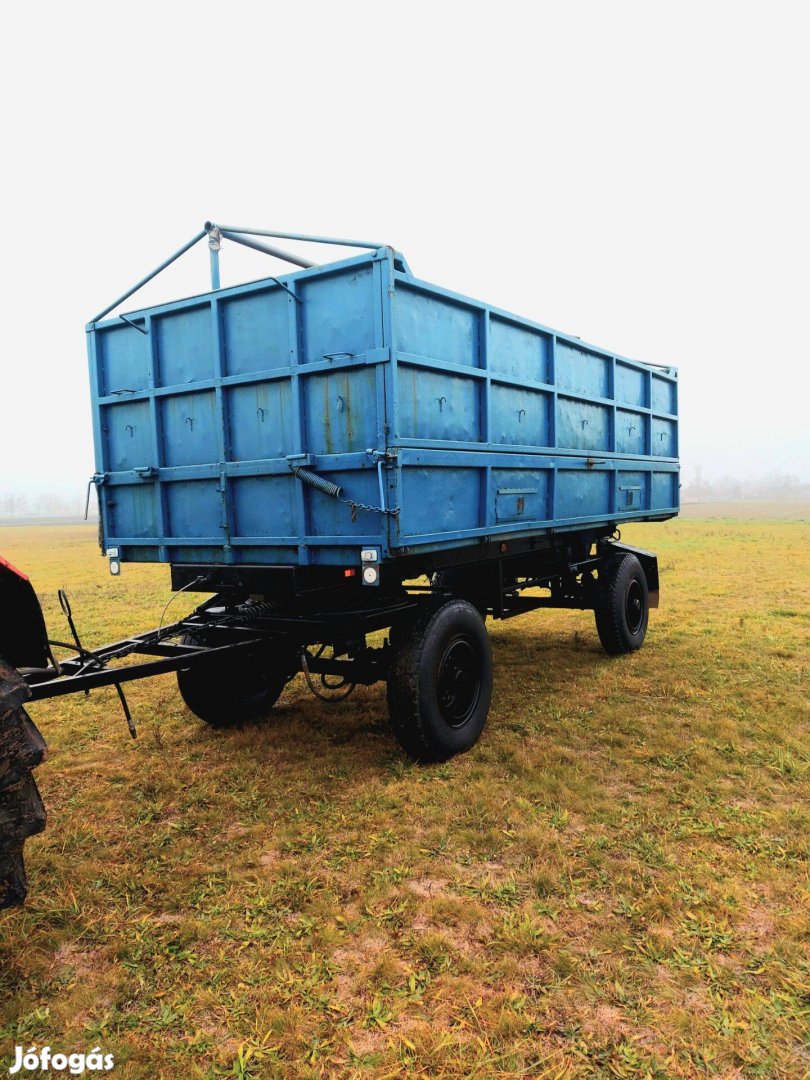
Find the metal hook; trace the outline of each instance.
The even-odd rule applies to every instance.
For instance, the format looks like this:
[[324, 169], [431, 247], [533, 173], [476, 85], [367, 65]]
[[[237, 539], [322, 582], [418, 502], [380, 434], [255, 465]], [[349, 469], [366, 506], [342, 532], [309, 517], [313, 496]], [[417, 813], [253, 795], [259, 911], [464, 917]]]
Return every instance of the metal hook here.
[[193, 421], [194, 423], [193, 417], [186, 417], [185, 420], [186, 422], [189, 426], [192, 431], [193, 429]]
[[526, 415], [526, 410], [524, 409], [519, 409], [517, 414], [519, 423], [522, 422], [522, 417]]
[[437, 399], [439, 404], [440, 412], [444, 411], [443, 410], [443, 404], [446, 403], [446, 397], [442, 396]]
[[265, 414], [265, 409], [261, 407], [257, 407], [257, 413], [260, 417], [260, 422], [264, 422]]
[[139, 326], [124, 315], [122, 314], [118, 316], [121, 320], [129, 326], [135, 329], [141, 333], [148, 336], [149, 331], [144, 327]]
[[133, 436], [134, 438], [134, 426], [130, 424], [126, 424], [128, 425], [125, 425], [125, 429], [129, 431], [131, 439]]
[[133, 739], [137, 739], [137, 730], [132, 717], [123, 688], [120, 683], [115, 683], [115, 688], [118, 694], [130, 735]]
[[[87, 520], [89, 515], [90, 495], [91, 488], [95, 485], [97, 489], [97, 496], [98, 494], [98, 486], [104, 483], [105, 478], [104, 474], [95, 473], [88, 481], [84, 519]], [[99, 516], [101, 512], [99, 505]]]
[[588, 420], [586, 418], [581, 421], [583, 431], [587, 425], [588, 427]]

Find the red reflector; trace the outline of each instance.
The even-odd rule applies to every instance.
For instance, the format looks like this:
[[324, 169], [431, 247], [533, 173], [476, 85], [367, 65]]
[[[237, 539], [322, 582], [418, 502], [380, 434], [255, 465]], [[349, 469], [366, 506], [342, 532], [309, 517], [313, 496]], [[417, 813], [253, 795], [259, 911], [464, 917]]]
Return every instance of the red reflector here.
[[348, 568], [344, 570], [344, 577], [348, 578], [353, 577], [357, 575], [357, 570], [353, 568]]

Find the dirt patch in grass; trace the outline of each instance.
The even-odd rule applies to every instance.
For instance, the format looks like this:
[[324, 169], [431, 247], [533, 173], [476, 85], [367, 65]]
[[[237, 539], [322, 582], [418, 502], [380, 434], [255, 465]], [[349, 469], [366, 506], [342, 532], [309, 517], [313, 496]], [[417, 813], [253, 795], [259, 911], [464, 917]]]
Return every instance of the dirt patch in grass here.
[[421, 878], [411, 880], [406, 883], [406, 887], [416, 896], [423, 899], [431, 899], [435, 897], [444, 895], [449, 884], [447, 880], [439, 878]]

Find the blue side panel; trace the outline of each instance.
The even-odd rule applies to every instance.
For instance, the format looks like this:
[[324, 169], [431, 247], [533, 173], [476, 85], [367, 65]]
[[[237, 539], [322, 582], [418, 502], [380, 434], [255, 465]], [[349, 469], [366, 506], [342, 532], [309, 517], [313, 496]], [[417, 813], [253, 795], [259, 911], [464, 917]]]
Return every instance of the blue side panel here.
[[166, 495], [168, 532], [169, 536], [178, 540], [216, 538], [220, 535], [225, 526], [222, 510], [222, 502], [219, 496], [217, 480], [179, 480], [167, 485]]
[[606, 397], [610, 394], [610, 358], [558, 340], [555, 353], [556, 383], [560, 389], [572, 391], [576, 394]]
[[289, 295], [276, 287], [243, 295], [237, 295], [219, 304], [225, 375], [240, 375], [290, 365], [291, 351], [288, 336], [289, 324]]
[[551, 413], [553, 405], [553, 396], [549, 392], [527, 389], [518, 386], [494, 384], [491, 388], [491, 409], [490, 413], [491, 441], [498, 444], [520, 445], [546, 447], [551, 446]]
[[492, 470], [494, 505], [494, 520], [496, 525], [513, 524], [522, 525], [527, 522], [548, 520], [550, 513], [550, 495], [552, 472], [546, 469], [511, 469], [499, 468]]
[[398, 369], [399, 383], [399, 431], [401, 436], [418, 440], [460, 441], [481, 439], [480, 425], [481, 415], [478, 387], [475, 382], [455, 374], [418, 368], [401, 363]]
[[652, 377], [652, 407], [655, 411], [672, 414], [677, 413], [677, 390], [676, 385], [672, 380], [667, 380], [655, 374]]
[[190, 383], [214, 377], [216, 373], [214, 359], [213, 337], [210, 314], [210, 305], [206, 305], [194, 308], [186, 308], [157, 317], [153, 321], [152, 332], [156, 338], [160, 386], [167, 386]]
[[650, 429], [650, 418], [646, 414], [622, 408], [616, 410], [615, 428], [616, 450], [620, 454], [635, 456], [644, 454], [648, 443], [648, 433]]
[[108, 466], [111, 471], [124, 471], [145, 466], [149, 464], [152, 443], [151, 416], [148, 401], [124, 401], [107, 409]]
[[340, 274], [311, 276], [303, 280], [300, 287], [302, 319], [303, 363], [316, 363], [340, 354], [355, 356], [363, 354], [375, 346], [374, 293], [375, 289], [373, 265], [364, 265]]
[[558, 400], [557, 444], [560, 448], [573, 450], [601, 452], [607, 451], [610, 445], [611, 409], [607, 406], [580, 399], [560, 396]]
[[108, 512], [108, 520], [107, 535], [114, 537], [135, 537], [147, 543], [154, 543], [161, 533], [156, 484], [137, 481], [131, 484], [121, 483], [107, 493], [105, 500]]
[[[499, 537], [611, 525], [626, 520], [670, 517], [678, 511], [677, 372], [644, 365], [416, 279], [396, 266], [389, 248], [355, 258], [164, 305], [91, 326], [88, 333], [96, 454], [105, 540], [130, 561], [333, 564], [357, 565], [360, 546], [379, 546], [384, 559]], [[301, 465], [342, 489], [338, 500], [302, 482], [292, 470]]]
[[159, 423], [163, 438], [162, 464], [170, 467], [177, 466], [197, 465], [217, 461], [218, 452], [218, 420], [216, 396], [213, 390], [162, 396], [158, 401]]
[[625, 363], [617, 362], [615, 380], [615, 396], [617, 401], [626, 404], [640, 406], [649, 406], [648, 394], [649, 378], [646, 372], [637, 366], [633, 367]]
[[362, 451], [377, 444], [378, 419], [375, 413], [376, 397], [376, 375], [372, 367], [336, 371], [313, 375], [306, 380], [304, 388], [304, 421], [307, 434], [307, 452], [314, 454], [337, 454]]
[[489, 368], [494, 373], [511, 376], [522, 382], [549, 383], [549, 358], [551, 354], [551, 335], [493, 316], [490, 321], [489, 352]]
[[101, 392], [106, 395], [144, 390], [149, 386], [151, 370], [151, 358], [148, 339], [143, 333], [133, 332], [133, 328], [123, 323], [118, 323], [99, 336], [99, 353]]
[[610, 501], [610, 485], [611, 475], [607, 471], [583, 470], [573, 466], [559, 468], [557, 473], [555, 515], [564, 520], [576, 520], [590, 516], [603, 519], [608, 518], [612, 512]]
[[413, 468], [402, 468], [400, 504], [402, 511], [399, 519], [400, 535], [403, 544], [419, 543], [422, 538], [440, 531], [463, 535], [476, 529], [480, 523], [480, 513], [477, 495], [480, 478], [460, 461], [457, 467], [449, 466], [440, 468], [423, 467], [415, 463]]
[[235, 479], [229, 484], [234, 512], [235, 536], [243, 538], [260, 538], [265, 542], [270, 539], [275, 543], [297, 546], [296, 500], [296, 482], [292, 474], [276, 476], [248, 476]]
[[[677, 375], [673, 368], [656, 370], [397, 272], [394, 323], [395, 400], [391, 418], [398, 462], [396, 502], [402, 509], [392, 531], [392, 548], [414, 552], [508, 536], [614, 525], [624, 520], [671, 516], [678, 512]], [[429, 504], [420, 501], [419, 492], [429, 493]]]
[[265, 459], [283, 459], [290, 451], [293, 441], [292, 385], [289, 379], [277, 379], [272, 381], [253, 382], [226, 388], [224, 394], [225, 408], [229, 421], [231, 455], [234, 461], [253, 461]]
[[427, 357], [440, 357], [448, 364], [477, 365], [479, 353], [479, 322], [474, 311], [464, 304], [448, 298], [434, 296], [410, 289], [401, 278], [401, 285], [397, 288], [395, 314], [397, 329], [397, 346], [402, 352]]

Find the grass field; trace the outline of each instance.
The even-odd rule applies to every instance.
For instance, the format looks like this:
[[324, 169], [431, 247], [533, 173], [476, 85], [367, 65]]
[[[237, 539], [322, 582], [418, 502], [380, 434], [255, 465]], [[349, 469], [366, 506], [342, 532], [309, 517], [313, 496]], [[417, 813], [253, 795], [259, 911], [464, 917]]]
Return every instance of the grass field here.
[[[614, 661], [602, 654], [589, 613], [545, 612], [491, 625], [497, 682], [489, 726], [474, 751], [443, 766], [419, 767], [407, 761], [386, 729], [384, 687], [361, 689], [344, 705], [322, 706], [296, 678], [267, 726], [225, 734], [208, 730], [185, 711], [170, 676], [132, 686], [129, 695], [141, 737], [130, 741], [113, 690], [58, 700], [31, 710], [51, 749], [37, 776], [50, 814], [49, 828], [27, 845], [31, 894], [25, 910], [0, 914], [0, 1061], [9, 1064], [14, 1043], [85, 1052], [96, 1045], [116, 1055], [115, 1077], [506, 1076], [567, 1077], [810, 1077], [810, 507], [794, 503], [789, 510], [744, 506], [760, 520], [737, 520], [694, 507], [674, 523], [626, 528], [623, 538], [659, 551], [663, 593], [643, 651]], [[169, 592], [167, 570], [134, 566], [112, 581], [87, 526], [0, 529], [0, 552], [32, 575], [55, 637], [67, 634], [54, 591], [65, 583], [88, 645], [156, 625]]]

